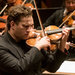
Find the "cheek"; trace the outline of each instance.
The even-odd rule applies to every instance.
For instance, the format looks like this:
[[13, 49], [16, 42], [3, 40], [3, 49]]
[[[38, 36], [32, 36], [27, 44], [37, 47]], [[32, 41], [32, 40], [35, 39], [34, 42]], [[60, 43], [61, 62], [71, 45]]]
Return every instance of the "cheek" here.
[[21, 27], [16, 27], [15, 29], [15, 33], [19, 35], [21, 35], [22, 31], [23, 31]]
[[16, 31], [19, 33], [21, 33], [25, 31], [25, 30], [26, 29], [21, 26], [20, 26], [16, 28]]
[[75, 9], [75, 5], [74, 3], [74, 7]]
[[19, 38], [24, 38], [25, 36], [25, 32], [24, 34], [23, 30], [17, 30], [16, 32], [16, 36]]
[[21, 29], [23, 30], [19, 29], [18, 28], [17, 33], [20, 35], [24, 34], [25, 30]]

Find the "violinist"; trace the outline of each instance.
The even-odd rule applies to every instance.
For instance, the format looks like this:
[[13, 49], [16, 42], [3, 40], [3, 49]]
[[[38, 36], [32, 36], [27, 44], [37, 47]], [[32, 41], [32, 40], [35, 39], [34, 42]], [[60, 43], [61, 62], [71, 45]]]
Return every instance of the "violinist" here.
[[[62, 9], [56, 10], [46, 21], [43, 25], [45, 26], [43, 27], [47, 27], [51, 25], [56, 25], [58, 27], [62, 24], [63, 20], [65, 17], [70, 15], [75, 9], [75, 0], [63, 0], [63, 3], [62, 4], [64, 5]], [[65, 26], [69, 27], [71, 25], [67, 22], [70, 22], [72, 27], [74, 25], [75, 26], [72, 21], [72, 23], [71, 22], [71, 19], [72, 19], [74, 22], [75, 20], [75, 14], [74, 12], [73, 17], [72, 15], [70, 20], [63, 24], [61, 27]], [[75, 35], [74, 34], [75, 30], [73, 30], [70, 32], [70, 36], [68, 40], [68, 41], [74, 44], [75, 44], [75, 36], [74, 38]], [[68, 50], [69, 51], [70, 49], [70, 54], [71, 52], [70, 57], [74, 57], [75, 57], [75, 47], [70, 46], [73, 47]], [[36, 29], [40, 29], [40, 27], [39, 27]], [[72, 55], [73, 55], [74, 56], [72, 56]]]
[[55, 25], [59, 27], [59, 25], [63, 22], [63, 18], [66, 16], [68, 16], [66, 15], [74, 11], [75, 9], [75, 0], [63, 0], [63, 3], [62, 4], [66, 6], [63, 6], [63, 8], [57, 10], [49, 17], [48, 18], [44, 24], [43, 23], [44, 27], [46, 27], [50, 25]]
[[56, 71], [60, 66], [66, 58], [67, 56], [68, 55], [64, 52], [65, 48], [64, 47], [66, 43], [69, 33], [68, 29], [64, 29], [62, 33], [63, 34], [62, 37], [60, 45], [60, 47], [55, 54], [51, 54], [45, 49], [44, 48], [50, 47], [51, 43], [50, 45], [50, 38], [49, 38], [46, 36], [40, 38], [39, 36], [37, 39], [36, 44], [32, 47], [29, 46], [26, 42], [26, 41], [29, 37], [29, 32], [34, 29], [34, 24], [32, 16], [32, 12], [30, 8], [20, 5], [16, 5], [18, 6], [13, 6], [9, 12], [9, 14], [7, 20], [7, 30], [0, 38], [0, 75], [42, 75], [41, 69], [43, 68], [44, 69], [49, 71], [50, 72], [56, 72]]

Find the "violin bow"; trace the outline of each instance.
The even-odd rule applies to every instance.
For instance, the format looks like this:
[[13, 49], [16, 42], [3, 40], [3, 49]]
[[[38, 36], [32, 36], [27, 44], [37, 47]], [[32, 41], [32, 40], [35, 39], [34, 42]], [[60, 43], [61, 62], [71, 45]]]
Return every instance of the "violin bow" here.
[[32, 3], [34, 1], [32, 0], [28, 3]]
[[[36, 9], [36, 11], [39, 21], [42, 31], [42, 35], [43, 37], [46, 36], [43, 25], [41, 21], [41, 20], [38, 10], [35, 0], [34, 0], [34, 4]], [[48, 47], [46, 48], [50, 55], [50, 47]]]
[[68, 22], [68, 19], [75, 13], [75, 9], [67, 18], [66, 20], [62, 22], [59, 26], [60, 28], [67, 20]]
[[37, 6], [35, 0], [34, 0], [35, 8], [36, 8], [36, 12], [38, 16], [38, 18], [42, 31], [42, 35], [45, 36], [45, 33], [43, 25], [41, 21], [40, 17]]
[[0, 16], [1, 15], [3, 11], [7, 8], [8, 4], [6, 4], [0, 12]]
[[25, 4], [26, 0], [24, 0], [22, 4], [22, 6]]

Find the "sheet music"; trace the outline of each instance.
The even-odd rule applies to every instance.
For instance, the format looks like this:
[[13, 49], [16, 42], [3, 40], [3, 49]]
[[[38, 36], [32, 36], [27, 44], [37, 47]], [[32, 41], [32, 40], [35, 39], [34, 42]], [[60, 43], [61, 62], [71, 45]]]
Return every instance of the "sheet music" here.
[[64, 61], [60, 67], [57, 71], [58, 72], [62, 72], [71, 73], [75, 73], [75, 61]]

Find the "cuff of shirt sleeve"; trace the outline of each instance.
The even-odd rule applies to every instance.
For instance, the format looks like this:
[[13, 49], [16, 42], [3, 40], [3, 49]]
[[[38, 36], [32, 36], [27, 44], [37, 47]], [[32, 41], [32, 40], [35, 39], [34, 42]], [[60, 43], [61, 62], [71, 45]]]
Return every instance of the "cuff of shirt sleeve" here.
[[65, 49], [64, 52], [66, 55], [70, 55], [69, 51]]

